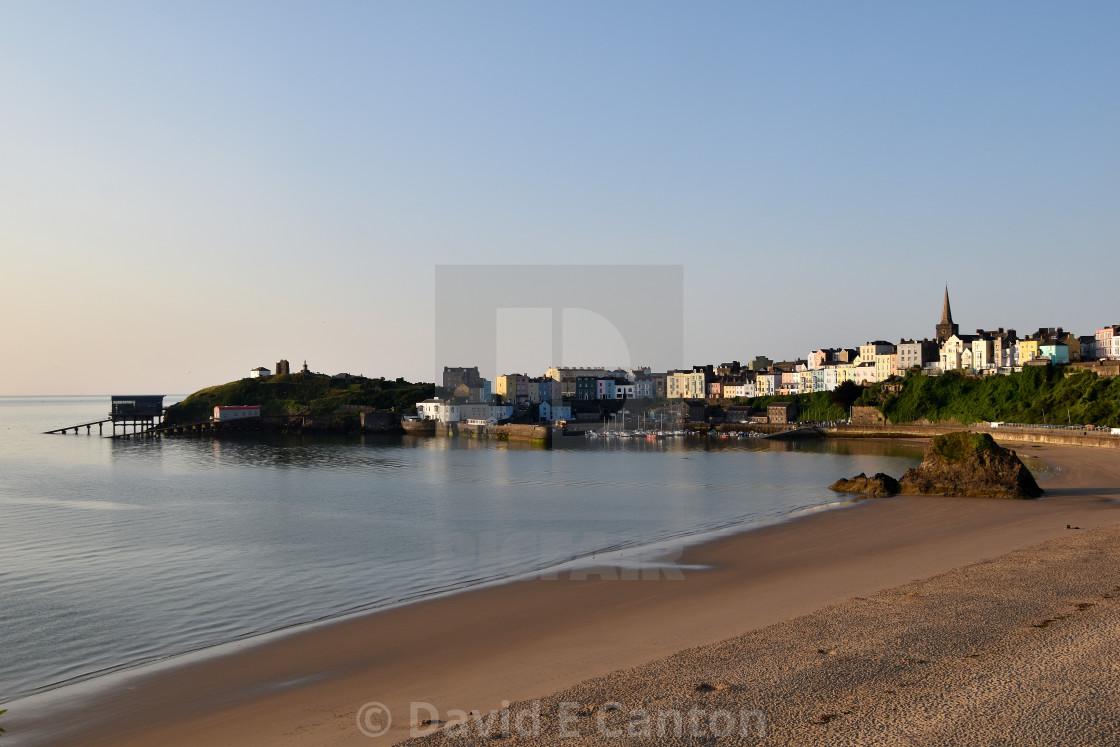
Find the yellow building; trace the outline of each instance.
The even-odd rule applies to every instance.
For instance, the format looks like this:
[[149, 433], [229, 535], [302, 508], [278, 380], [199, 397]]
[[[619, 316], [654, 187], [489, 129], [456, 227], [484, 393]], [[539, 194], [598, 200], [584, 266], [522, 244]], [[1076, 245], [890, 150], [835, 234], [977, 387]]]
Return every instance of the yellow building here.
[[876, 371], [876, 381], [881, 382], [885, 381], [890, 377], [898, 375], [898, 355], [895, 353], [882, 353], [874, 356], [875, 367]]
[[1022, 365], [1029, 361], [1039, 358], [1040, 353], [1039, 348], [1039, 343], [1037, 339], [1023, 339], [1018, 342], [1019, 352], [1018, 364]]
[[704, 372], [673, 372], [666, 377], [666, 397], [671, 398], [702, 399], [706, 397]]
[[528, 400], [528, 387], [529, 377], [524, 374], [510, 374], [495, 377], [493, 385], [493, 393], [502, 396], [505, 402], [513, 402], [516, 400]]

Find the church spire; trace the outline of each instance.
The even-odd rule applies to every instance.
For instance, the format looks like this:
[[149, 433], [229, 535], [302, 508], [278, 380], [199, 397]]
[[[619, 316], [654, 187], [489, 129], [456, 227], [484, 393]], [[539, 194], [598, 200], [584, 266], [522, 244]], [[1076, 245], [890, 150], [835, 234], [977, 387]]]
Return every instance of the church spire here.
[[936, 326], [936, 338], [938, 343], [943, 343], [951, 337], [959, 333], [959, 326], [952, 321], [952, 316], [947, 285], [946, 283], [941, 321]]

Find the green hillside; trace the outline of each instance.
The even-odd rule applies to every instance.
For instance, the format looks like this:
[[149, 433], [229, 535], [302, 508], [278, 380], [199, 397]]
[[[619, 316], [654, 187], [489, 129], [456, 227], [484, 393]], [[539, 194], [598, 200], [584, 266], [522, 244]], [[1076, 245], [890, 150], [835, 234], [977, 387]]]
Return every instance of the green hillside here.
[[[878, 406], [890, 422], [901, 424], [924, 420], [934, 423], [954, 420], [965, 425], [985, 421], [1061, 425], [1070, 424], [1120, 427], [1120, 378], [1102, 379], [1095, 372], [1038, 366], [1007, 376], [976, 377], [954, 372], [935, 377], [912, 373], [887, 383], [860, 387], [847, 383], [834, 392], [763, 397], [743, 401], [762, 411], [771, 401], [791, 401], [798, 405], [799, 421], [835, 421], [847, 419], [850, 405]], [[901, 384], [901, 391], [890, 391]]]
[[247, 378], [200, 390], [179, 403], [168, 408], [166, 421], [170, 424], [192, 423], [209, 419], [215, 406], [260, 405], [263, 415], [286, 415], [303, 414], [315, 416], [329, 416], [345, 405], [372, 407], [380, 411], [399, 413], [411, 408], [415, 402], [434, 396], [434, 385], [429, 383], [411, 383], [401, 379], [391, 380], [354, 377], [337, 379], [327, 375], [298, 373], [257, 378]]
[[936, 422], [954, 419], [964, 425], [984, 421], [1001, 421], [1021, 423], [1080, 424], [1120, 427], [1120, 378], [1105, 379], [1090, 371], [1078, 371], [1042, 366], [1027, 368], [1021, 372], [1006, 376], [974, 377], [952, 372], [937, 377], [909, 374], [902, 381], [902, 390], [896, 393], [888, 392], [881, 384], [867, 388], [855, 404], [880, 406], [888, 420], [895, 423], [905, 423], [923, 419]]

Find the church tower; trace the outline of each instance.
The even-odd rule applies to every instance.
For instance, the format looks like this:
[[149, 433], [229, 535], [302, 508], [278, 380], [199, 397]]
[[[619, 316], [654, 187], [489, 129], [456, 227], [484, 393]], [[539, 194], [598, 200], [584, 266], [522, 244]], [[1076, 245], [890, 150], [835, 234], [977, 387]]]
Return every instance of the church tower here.
[[959, 325], [953, 323], [948, 291], [946, 284], [942, 315], [940, 323], [936, 325], [936, 338], [938, 343], [943, 343], [950, 337], [959, 333]]

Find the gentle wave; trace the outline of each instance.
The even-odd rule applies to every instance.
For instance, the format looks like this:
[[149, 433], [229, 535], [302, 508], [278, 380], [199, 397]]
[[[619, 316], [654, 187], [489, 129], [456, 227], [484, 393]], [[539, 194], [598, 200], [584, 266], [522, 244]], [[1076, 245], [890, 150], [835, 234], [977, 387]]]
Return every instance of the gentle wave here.
[[646, 547], [691, 541], [838, 505], [825, 487], [839, 475], [905, 469], [915, 457], [793, 453], [721, 446], [717, 451], [685, 444], [660, 451], [589, 446], [541, 451], [438, 439], [223, 441], [188, 439], [122, 443], [92, 436], [38, 436], [36, 429], [59, 414], [20, 406], [5, 411], [27, 417], [21, 437], [0, 436], [0, 505], [6, 506], [6, 538], [0, 545], [0, 639], [5, 640], [5, 666], [0, 675], [0, 693], [9, 698], [268, 633], [530, 575], [606, 553], [640, 559]]
[[46, 506], [84, 510], [102, 511], [144, 510], [142, 506], [102, 500], [72, 500], [50, 499], [18, 498], [0, 498], [0, 505], [18, 506], [22, 505], [39, 506]]

